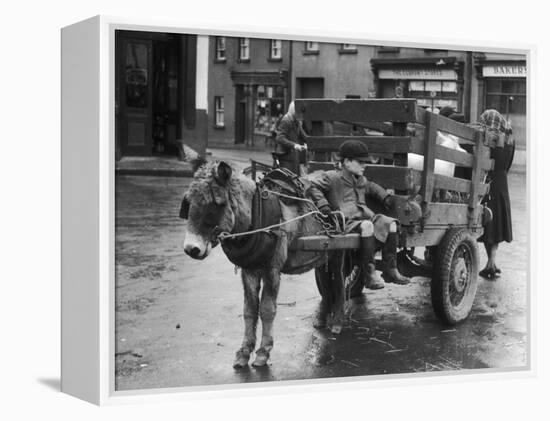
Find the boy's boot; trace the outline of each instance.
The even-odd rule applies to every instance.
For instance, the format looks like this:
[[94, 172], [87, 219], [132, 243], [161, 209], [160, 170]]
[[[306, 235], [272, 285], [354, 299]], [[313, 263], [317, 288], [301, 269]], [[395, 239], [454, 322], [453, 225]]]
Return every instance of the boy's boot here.
[[361, 268], [364, 274], [366, 288], [374, 290], [384, 288], [384, 282], [376, 271], [374, 256], [375, 254], [375, 236], [363, 237], [360, 237], [360, 250]]
[[396, 252], [397, 246], [397, 233], [390, 232], [384, 245], [382, 254], [384, 270], [382, 275], [385, 281], [385, 282], [398, 284], [403, 285], [407, 284], [411, 282], [410, 278], [407, 277], [400, 274], [397, 268]]

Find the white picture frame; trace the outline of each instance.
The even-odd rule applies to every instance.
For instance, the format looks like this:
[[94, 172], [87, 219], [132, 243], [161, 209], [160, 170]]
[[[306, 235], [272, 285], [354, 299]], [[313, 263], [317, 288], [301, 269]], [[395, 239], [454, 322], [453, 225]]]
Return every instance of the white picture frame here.
[[[369, 37], [325, 36], [297, 30], [283, 35], [274, 31], [260, 32], [231, 28], [183, 27], [176, 22], [98, 16], [67, 27], [62, 30], [62, 318], [62, 367], [61, 388], [63, 392], [99, 405], [150, 401], [179, 400], [203, 395], [216, 396], [242, 396], [243, 390], [250, 395], [265, 393], [265, 387], [277, 387], [277, 393], [292, 393], [296, 390], [327, 390], [335, 380], [277, 384], [248, 385], [244, 387], [190, 387], [160, 390], [143, 390], [128, 392], [115, 392], [114, 383], [114, 227], [114, 165], [115, 161], [114, 130], [114, 30], [140, 30], [162, 32], [191, 33], [202, 35], [217, 35], [274, 38], [339, 42], [347, 41], [359, 44], [375, 43], [393, 45], [397, 42]], [[344, 388], [351, 387], [358, 382], [363, 386], [400, 384], [437, 383], [439, 375], [412, 377], [397, 375], [387, 379], [377, 377], [346, 380], [340, 386]], [[533, 347], [529, 346], [528, 368], [516, 374], [520, 376], [534, 375]], [[529, 69], [534, 49], [531, 45], [511, 50], [526, 53]], [[514, 378], [514, 373], [484, 373], [485, 378]], [[406, 42], [401, 45], [430, 47], [428, 42]], [[481, 48], [475, 45], [452, 45], [452, 49]], [[490, 50], [508, 52], [512, 49], [488, 46]], [[199, 89], [205, 89], [204, 79], [197, 78]], [[529, 288], [529, 304], [532, 304], [531, 295], [533, 291]], [[528, 93], [532, 90], [531, 81], [528, 81]], [[464, 381], [447, 377], [446, 381]]]

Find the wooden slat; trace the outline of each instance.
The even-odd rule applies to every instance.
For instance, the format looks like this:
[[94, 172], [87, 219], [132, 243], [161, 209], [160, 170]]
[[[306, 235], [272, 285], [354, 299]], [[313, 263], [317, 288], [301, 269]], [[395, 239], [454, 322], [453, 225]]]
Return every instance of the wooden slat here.
[[331, 250], [354, 249], [359, 248], [360, 243], [359, 238], [359, 234], [336, 235], [330, 237], [323, 235], [302, 237], [297, 239], [297, 249], [304, 251], [318, 251]]
[[[346, 141], [351, 139], [360, 141], [364, 143], [369, 147], [369, 151], [374, 154], [383, 154], [387, 155], [413, 153], [421, 155], [425, 153], [424, 147], [422, 139], [415, 137], [381, 136], [307, 136], [306, 141], [308, 146], [308, 150], [314, 152], [333, 152], [337, 151], [341, 144]], [[435, 158], [454, 163], [459, 166], [471, 168], [474, 160], [473, 155], [468, 153], [436, 145]], [[482, 158], [481, 163], [483, 171], [489, 171], [492, 167], [492, 162]]]
[[426, 228], [421, 232], [410, 234], [407, 235], [404, 240], [401, 241], [401, 245], [404, 247], [424, 247], [438, 245], [441, 241], [446, 232], [446, 228], [442, 227], [432, 229]]
[[[458, 165], [458, 166], [472, 168], [474, 164], [474, 156], [477, 156], [477, 154], [472, 154], [465, 152], [448, 148], [438, 145], [436, 145], [436, 159], [440, 159], [446, 161], [452, 162]], [[483, 155], [483, 151], [480, 151], [481, 156], [480, 161], [481, 169], [484, 171], [490, 171], [493, 166], [493, 162], [489, 159]]]
[[453, 177], [450, 177], [438, 174], [434, 174], [434, 189], [442, 189], [449, 190], [462, 193], [466, 193], [470, 192], [471, 188], [472, 181]]
[[[438, 174], [434, 174], [434, 188], [438, 189], [442, 189], [449, 190], [462, 193], [470, 193], [472, 188], [470, 180], [461, 179], [461, 178], [450, 177]], [[474, 183], [478, 185], [477, 192], [477, 196], [483, 196], [487, 193], [488, 189], [488, 184], [480, 183]], [[478, 199], [475, 199], [477, 204]]]
[[313, 161], [309, 161], [308, 164], [308, 172], [311, 173], [317, 171], [324, 171], [333, 170], [337, 168], [337, 163], [333, 162], [325, 162]]
[[[414, 187], [420, 185], [421, 176], [421, 172], [407, 167], [401, 167], [390, 165], [374, 165], [367, 165], [365, 171], [367, 179], [376, 183], [386, 189], [391, 189], [405, 191], [414, 189]], [[336, 169], [335, 163], [325, 162], [311, 162], [310, 160], [308, 169], [310, 173], [316, 171], [322, 170], [323, 171]]]
[[411, 190], [420, 184], [421, 178], [421, 172], [407, 167], [401, 167], [389, 165], [367, 165], [365, 172], [367, 179], [373, 181], [386, 189], [391, 189], [405, 191]]
[[299, 120], [312, 121], [347, 121], [368, 122], [414, 122], [416, 119], [416, 100], [412, 99], [349, 99], [345, 100], [323, 99], [296, 99], [295, 103], [296, 115]]
[[[436, 227], [432, 227], [426, 226], [422, 232], [408, 234], [400, 244], [400, 246], [407, 247], [419, 247], [436, 246], [440, 244], [447, 230], [451, 226], [443, 227], [444, 226]], [[470, 230], [477, 239], [483, 234], [483, 227]], [[456, 227], [468, 227], [464, 224], [454, 226]]]
[[436, 115], [432, 113], [427, 113], [426, 118], [426, 126], [424, 142], [424, 166], [422, 176], [421, 189], [422, 201], [425, 207], [431, 200], [434, 187], [434, 173], [436, 141], [437, 134]]
[[[475, 209], [478, 204], [478, 197], [480, 194], [484, 195], [487, 190], [483, 191], [483, 187], [488, 187], [488, 185], [484, 185], [478, 182], [474, 182], [481, 180], [482, 174], [482, 166], [484, 155], [482, 150], [483, 144], [478, 141], [474, 147], [474, 163], [472, 171], [472, 180], [475, 181], [471, 183], [470, 190], [470, 197], [469, 206], [470, 210]], [[474, 221], [472, 212], [469, 216], [469, 226], [473, 226]]]
[[423, 140], [404, 136], [400, 137], [396, 136], [307, 136], [306, 141], [309, 151], [326, 152], [338, 151], [341, 144], [348, 140], [357, 140], [367, 145], [370, 153], [383, 153], [387, 154], [400, 153], [410, 153], [423, 154]]
[[349, 122], [345, 121], [345, 123], [352, 124], [356, 126], [361, 128], [379, 132], [389, 136], [393, 135], [393, 127], [391, 123], [385, 122]]
[[481, 139], [482, 132], [479, 130], [469, 126], [463, 123], [457, 122], [449, 118], [433, 114], [434, 113], [427, 113], [435, 116], [434, 120], [439, 130], [443, 132], [449, 133], [459, 137], [476, 143], [478, 139]]
[[451, 162], [463, 167], [472, 168], [474, 160], [474, 156], [471, 154], [457, 150], [454, 150], [440, 145], [436, 145], [436, 150], [435, 155], [436, 159], [440, 159], [442, 160]]
[[425, 219], [426, 227], [431, 226], [461, 225], [466, 225], [467, 221], [468, 209], [468, 204], [448, 203], [431, 203], [429, 206], [429, 216]]

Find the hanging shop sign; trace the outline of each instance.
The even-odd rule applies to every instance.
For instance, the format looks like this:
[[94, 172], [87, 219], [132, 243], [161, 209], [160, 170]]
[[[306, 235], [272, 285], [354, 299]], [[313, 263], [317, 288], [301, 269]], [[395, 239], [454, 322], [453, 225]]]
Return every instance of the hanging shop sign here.
[[527, 70], [526, 65], [521, 65], [515, 64], [505, 65], [500, 64], [496, 65], [487, 65], [483, 66], [482, 73], [483, 77], [512, 77], [516, 78], [521, 77], [527, 77]]
[[450, 69], [428, 68], [398, 68], [396, 69], [380, 69], [378, 73], [378, 79], [411, 79], [422, 80], [426, 79], [433, 80], [454, 80], [458, 79], [457, 71]]

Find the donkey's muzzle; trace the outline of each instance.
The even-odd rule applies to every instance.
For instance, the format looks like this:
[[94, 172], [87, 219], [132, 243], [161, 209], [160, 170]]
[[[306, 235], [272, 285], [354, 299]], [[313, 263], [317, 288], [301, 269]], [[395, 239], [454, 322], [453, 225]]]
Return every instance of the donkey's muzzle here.
[[185, 247], [184, 251], [185, 251], [186, 254], [195, 259], [202, 259], [204, 258], [206, 254], [205, 254], [201, 256], [201, 252], [200, 248], [192, 246], [190, 247]]

